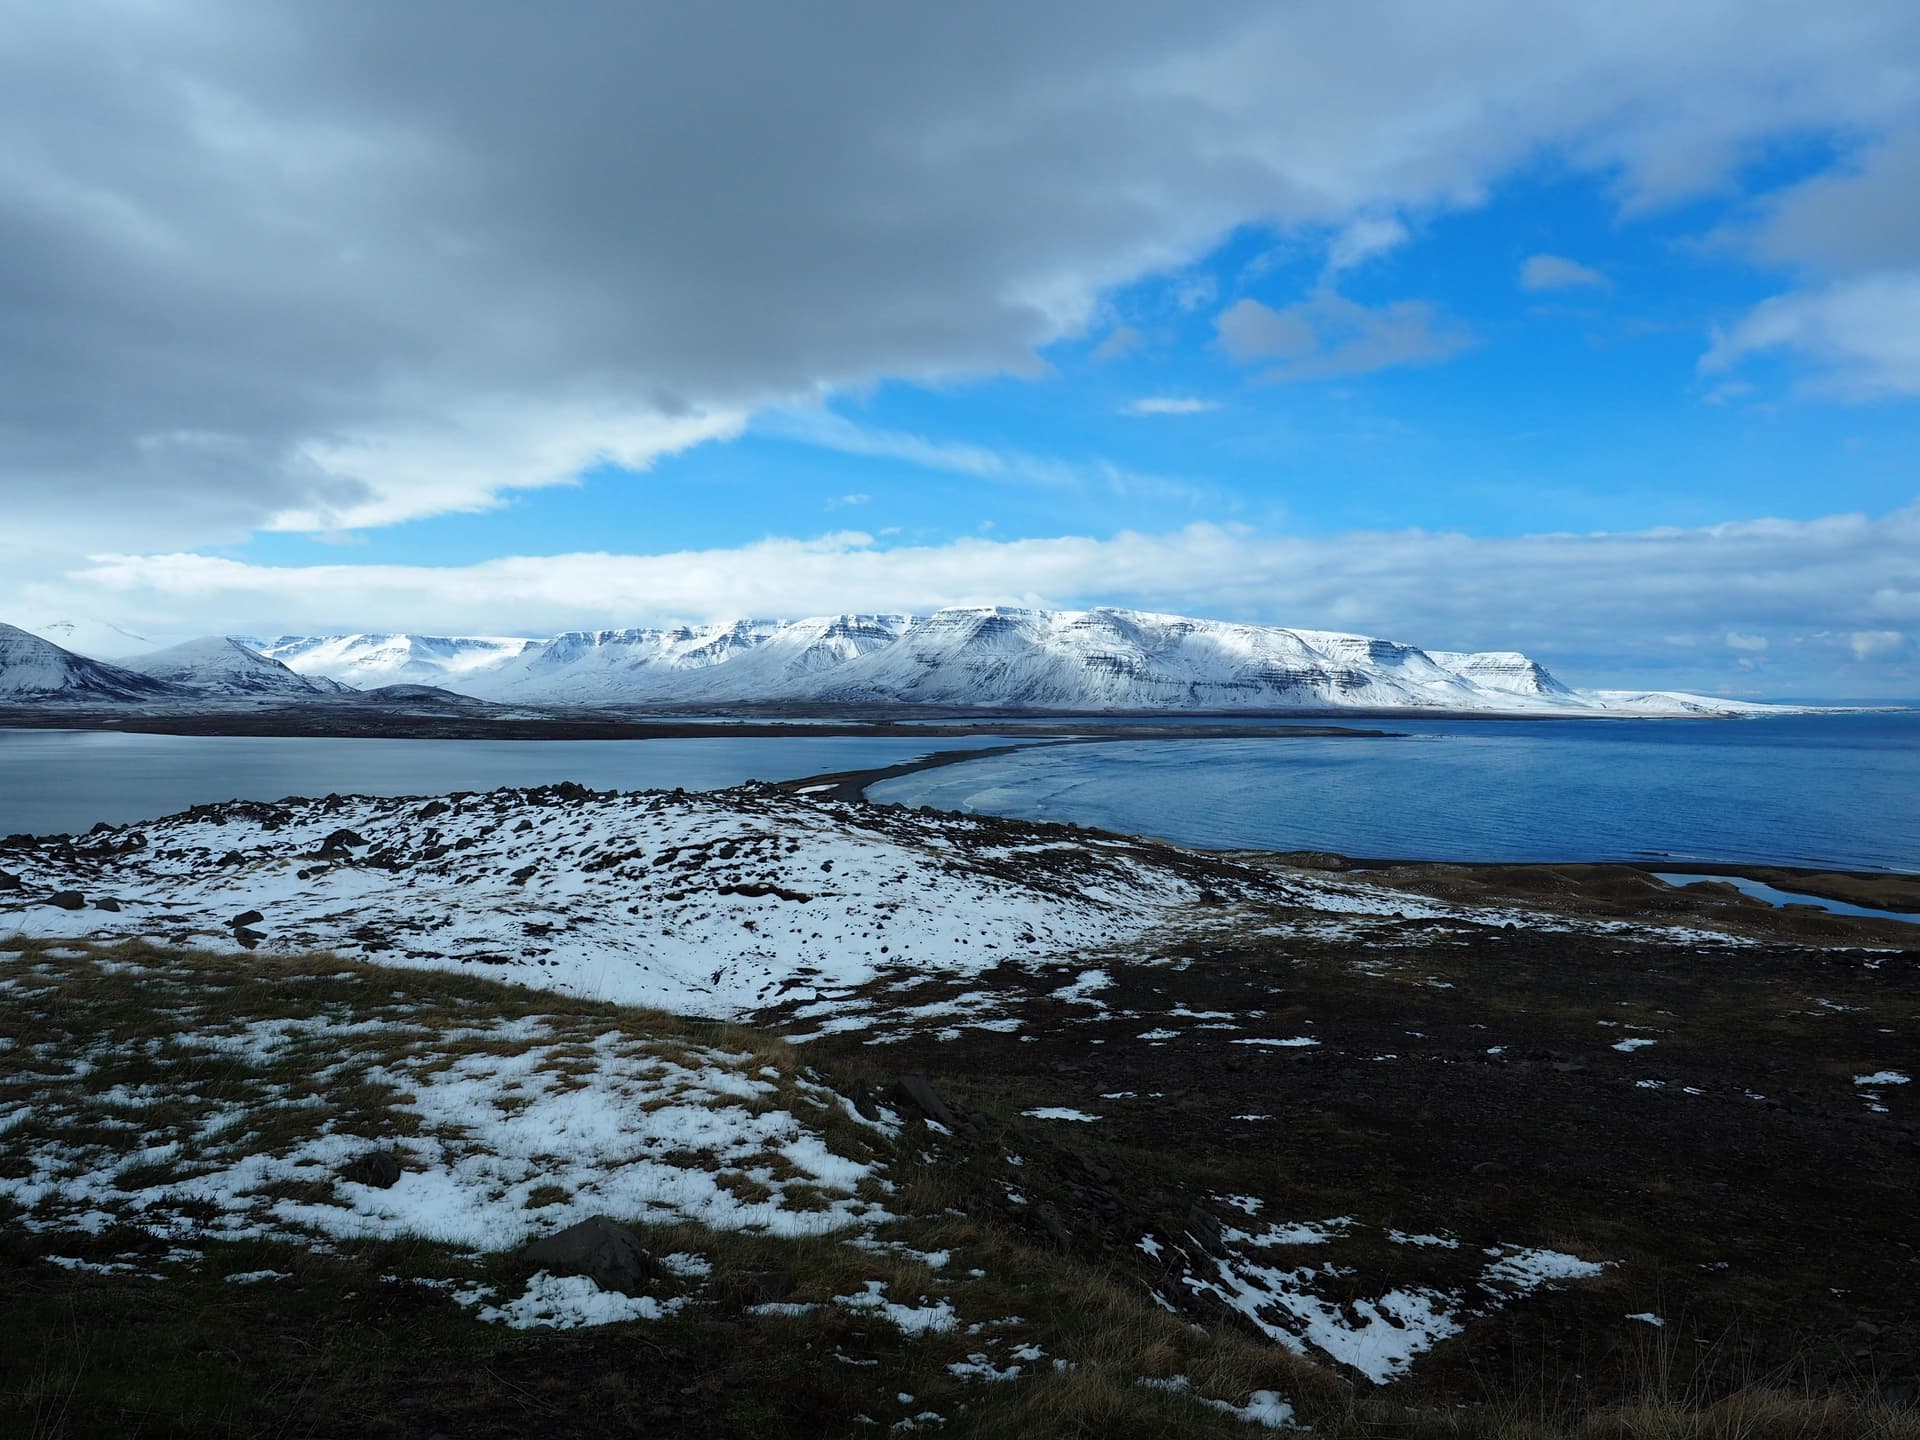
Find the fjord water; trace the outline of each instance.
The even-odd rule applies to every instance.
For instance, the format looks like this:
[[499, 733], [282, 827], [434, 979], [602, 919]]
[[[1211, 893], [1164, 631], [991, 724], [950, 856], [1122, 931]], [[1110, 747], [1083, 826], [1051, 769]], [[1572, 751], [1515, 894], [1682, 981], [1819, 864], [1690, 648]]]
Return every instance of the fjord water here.
[[1395, 720], [1377, 722], [1406, 738], [1120, 742], [1021, 750], [912, 774], [871, 788], [871, 799], [1098, 826], [1207, 848], [1324, 849], [1354, 856], [1468, 861], [1676, 860], [1920, 871], [1920, 711], [1714, 720]]
[[558, 741], [173, 736], [90, 731], [0, 729], [0, 834], [80, 832], [100, 821], [118, 823], [162, 816], [202, 803], [235, 799], [265, 800], [330, 794], [419, 795], [572, 781], [596, 789], [704, 789], [899, 764], [933, 751], [1006, 743], [998, 738], [805, 737]]

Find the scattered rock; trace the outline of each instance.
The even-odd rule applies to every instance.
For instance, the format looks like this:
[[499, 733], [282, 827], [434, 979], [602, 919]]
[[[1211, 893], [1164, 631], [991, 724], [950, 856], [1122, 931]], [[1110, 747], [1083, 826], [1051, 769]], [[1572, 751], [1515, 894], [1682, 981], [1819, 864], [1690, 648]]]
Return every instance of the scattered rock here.
[[86, 900], [83, 893], [75, 890], [65, 890], [56, 892], [44, 898], [41, 903], [65, 910], [76, 911], [84, 907]]
[[397, 1157], [387, 1150], [367, 1151], [356, 1157], [341, 1168], [338, 1173], [342, 1180], [365, 1185], [382, 1190], [391, 1188], [401, 1177], [403, 1169]]
[[4, 870], [0, 870], [0, 891], [16, 891], [23, 888], [23, 883], [20, 877]]
[[98, 897], [92, 903], [94, 908], [98, 910], [117, 913], [121, 911], [122, 907], [121, 901], [114, 897]]
[[602, 1215], [589, 1218], [544, 1239], [527, 1244], [519, 1252], [519, 1259], [559, 1275], [585, 1275], [604, 1291], [615, 1291], [634, 1296], [665, 1294], [672, 1289], [670, 1273], [645, 1249], [633, 1231]]
[[230, 926], [237, 929], [258, 924], [264, 920], [263, 913], [256, 909], [250, 909], [232, 917], [228, 922]]
[[415, 818], [421, 820], [429, 820], [450, 812], [453, 807], [442, 800], [436, 799], [428, 803], [415, 813]]

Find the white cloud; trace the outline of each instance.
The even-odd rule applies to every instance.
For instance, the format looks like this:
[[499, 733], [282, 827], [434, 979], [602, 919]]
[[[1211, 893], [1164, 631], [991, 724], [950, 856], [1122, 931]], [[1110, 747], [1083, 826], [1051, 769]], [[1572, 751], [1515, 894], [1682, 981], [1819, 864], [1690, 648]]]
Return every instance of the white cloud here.
[[898, 461], [915, 467], [996, 482], [1068, 490], [1098, 489], [1112, 494], [1187, 500], [1201, 499], [1202, 491], [1185, 481], [1135, 472], [1105, 459], [1071, 461], [1019, 451], [937, 440], [911, 432], [863, 426], [830, 409], [772, 411], [754, 421], [760, 432], [850, 455]]
[[468, 406], [437, 424], [370, 433], [354, 439], [317, 440], [301, 446], [300, 463], [331, 483], [316, 487], [316, 496], [337, 495], [335, 500], [318, 499], [264, 518], [264, 530], [326, 533], [382, 526], [432, 515], [493, 509], [511, 491], [572, 484], [581, 471], [605, 463], [645, 471], [659, 458], [712, 441], [732, 440], [743, 431], [747, 417], [739, 411], [666, 415], [614, 405], [520, 406], [504, 399], [496, 407]]
[[883, 546], [862, 531], [657, 555], [580, 554], [510, 557], [467, 566], [350, 565], [275, 567], [198, 554], [100, 556], [59, 583], [0, 592], [0, 614], [142, 616], [141, 633], [386, 628], [540, 634], [577, 626], [868, 609], [920, 610], [957, 603], [1114, 604], [1383, 634], [1435, 647], [1538, 650], [1550, 663], [1571, 661], [1576, 683], [1705, 683], [1720, 672], [1709, 654], [1672, 645], [1675, 621], [1729, 636], [1851, 634], [1860, 657], [1897, 664], [1905, 653], [1888, 621], [1920, 604], [1911, 558], [1920, 551], [1920, 504], [1885, 516], [1835, 515], [1812, 521], [1754, 520], [1697, 529], [1491, 537], [1409, 530], [1301, 538], [1205, 524], [1165, 533], [1011, 539], [961, 538], [938, 544]]
[[1565, 257], [1542, 253], [1531, 256], [1523, 263], [1519, 278], [1520, 287], [1531, 292], [1568, 288], [1607, 288], [1610, 284], [1608, 278], [1598, 270]]
[[1331, 242], [1325, 268], [1330, 276], [1352, 268], [1407, 243], [1410, 237], [1405, 225], [1395, 217], [1363, 217], [1352, 222], [1339, 232]]
[[1905, 636], [1898, 630], [1879, 630], [1875, 631], [1856, 632], [1849, 636], [1849, 647], [1856, 660], [1865, 661], [1897, 651], [1903, 646]]
[[1148, 396], [1131, 401], [1122, 407], [1122, 413], [1137, 417], [1160, 416], [1183, 416], [1212, 412], [1221, 408], [1220, 402], [1201, 398], [1177, 396]]
[[1263, 372], [1258, 379], [1279, 383], [1351, 376], [1404, 365], [1424, 365], [1440, 362], [1475, 343], [1470, 331], [1426, 301], [1407, 300], [1369, 308], [1323, 288], [1305, 300], [1276, 310], [1254, 299], [1242, 299], [1215, 319], [1219, 343], [1230, 358], [1243, 361], [1274, 358], [1282, 362]]
[[1769, 647], [1769, 638], [1763, 635], [1745, 634], [1735, 631], [1729, 631], [1725, 638], [1726, 645], [1731, 649], [1747, 652], [1765, 652]]
[[870, 503], [873, 495], [863, 492], [855, 492], [829, 498], [826, 502], [826, 508], [831, 509], [858, 506]]
[[1920, 270], [1869, 276], [1817, 290], [1791, 293], [1763, 301], [1728, 331], [1717, 336], [1698, 366], [1704, 374], [1722, 373], [1761, 353], [1789, 349], [1815, 365], [1815, 386], [1854, 400], [1920, 395]]

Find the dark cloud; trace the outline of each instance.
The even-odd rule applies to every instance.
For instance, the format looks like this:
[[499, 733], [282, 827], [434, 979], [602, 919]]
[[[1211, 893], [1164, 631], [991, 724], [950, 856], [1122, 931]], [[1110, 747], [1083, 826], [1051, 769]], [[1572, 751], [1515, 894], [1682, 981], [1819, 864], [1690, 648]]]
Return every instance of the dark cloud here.
[[[649, 455], [736, 431], [745, 412], [849, 383], [1032, 368], [1032, 349], [1089, 324], [1108, 286], [1192, 261], [1237, 224], [1328, 226], [1404, 208], [1471, 203], [1504, 171], [1550, 147], [1611, 173], [1636, 205], [1716, 183], [1756, 138], [1814, 124], [1879, 133], [1904, 115], [1904, 90], [1859, 81], [1913, 56], [1920, 10], [1889, 0], [1816, 17], [1799, 0], [1657, 9], [1493, 0], [1316, 5], [682, 5], [193, 0], [0, 1], [0, 350], [0, 473], [16, 534], [208, 544], [263, 524], [373, 523], [484, 504], [504, 487], [553, 481], [602, 451], [642, 464]], [[1351, 316], [1362, 351], [1316, 350], [1323, 374], [1375, 364], [1366, 345], [1405, 357], [1433, 327], [1403, 310], [1386, 338]]]

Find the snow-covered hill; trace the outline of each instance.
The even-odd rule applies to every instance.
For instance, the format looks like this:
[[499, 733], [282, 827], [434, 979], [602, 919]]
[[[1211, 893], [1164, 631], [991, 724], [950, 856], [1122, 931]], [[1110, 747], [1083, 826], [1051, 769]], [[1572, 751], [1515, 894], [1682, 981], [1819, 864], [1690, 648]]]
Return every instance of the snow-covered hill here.
[[529, 704], [718, 704], [763, 703], [892, 704], [1069, 711], [1273, 711], [1293, 709], [1437, 709], [1481, 713], [1732, 714], [1765, 707], [1656, 692], [1577, 692], [1520, 652], [1431, 652], [1399, 642], [1345, 633], [1242, 624], [1114, 608], [1068, 611], [1005, 607], [955, 607], [923, 617], [849, 614], [788, 622], [748, 620], [706, 626], [571, 632], [543, 641], [396, 635], [284, 638], [259, 647], [298, 671], [362, 683], [404, 676], [483, 698]]
[[123, 661], [125, 667], [203, 696], [220, 697], [278, 696], [290, 698], [345, 693], [352, 688], [323, 675], [305, 676], [229, 637], [205, 637]]
[[48, 640], [11, 625], [0, 623], [0, 703], [27, 704], [50, 702], [133, 702], [169, 699], [186, 695], [183, 690], [161, 679], [75, 654]]

